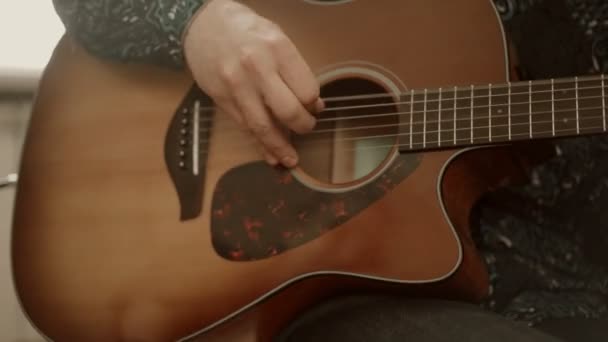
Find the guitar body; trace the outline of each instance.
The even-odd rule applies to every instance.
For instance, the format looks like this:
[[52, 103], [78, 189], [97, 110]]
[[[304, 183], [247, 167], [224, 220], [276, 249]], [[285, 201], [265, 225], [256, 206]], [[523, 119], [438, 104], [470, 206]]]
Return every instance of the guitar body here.
[[[355, 291], [391, 291], [418, 296], [437, 296], [475, 301], [487, 295], [488, 280], [483, 261], [477, 256], [469, 231], [469, 216], [476, 199], [486, 190], [519, 170], [507, 148], [460, 150], [398, 154], [399, 138], [375, 155], [337, 154], [345, 139], [335, 139], [324, 149], [305, 136], [294, 138], [302, 153], [302, 166], [292, 171], [267, 166], [247, 133], [240, 131], [228, 116], [213, 109], [211, 101], [194, 87], [190, 75], [149, 66], [121, 65], [94, 59], [68, 37], [63, 38], [47, 68], [40, 86], [24, 148], [15, 207], [12, 253], [16, 288], [25, 312], [42, 334], [54, 341], [160, 341], [192, 338], [204, 341], [267, 341], [301, 311], [329, 296]], [[243, 1], [284, 28], [322, 82], [324, 97], [385, 92], [384, 100], [398, 101], [398, 93], [408, 89], [509, 81], [510, 66], [501, 23], [490, 0], [449, 1], [435, 0], [329, 2], [266, 0]], [[366, 125], [382, 118], [367, 118]]]

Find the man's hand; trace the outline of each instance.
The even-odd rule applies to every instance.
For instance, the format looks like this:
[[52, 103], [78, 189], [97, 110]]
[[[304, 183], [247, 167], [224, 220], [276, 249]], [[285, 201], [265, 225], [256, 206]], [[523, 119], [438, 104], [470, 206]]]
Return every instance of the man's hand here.
[[319, 85], [309, 67], [293, 44], [277, 25], [258, 15], [251, 9], [233, 0], [210, 0], [193, 20], [184, 39], [186, 59], [196, 82], [215, 102], [217, 107], [253, 133], [261, 143], [265, 159], [273, 166], [279, 162], [288, 167], [297, 165], [297, 153], [288, 141], [283, 125], [299, 134], [308, 132], [315, 126], [316, 120], [312, 114], [322, 110], [323, 104], [319, 96]]

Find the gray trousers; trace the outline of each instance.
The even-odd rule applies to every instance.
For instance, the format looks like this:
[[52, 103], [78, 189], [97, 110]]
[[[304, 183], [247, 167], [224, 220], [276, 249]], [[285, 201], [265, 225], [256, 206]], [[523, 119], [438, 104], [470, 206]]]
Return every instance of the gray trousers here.
[[276, 342], [340, 341], [357, 342], [381, 342], [396, 341], [419, 342], [515, 342], [603, 342], [608, 341], [608, 321], [569, 319], [548, 321], [534, 328], [518, 323], [474, 305], [449, 301], [416, 299], [382, 296], [353, 296], [334, 299], [319, 305], [304, 313], [282, 332]]

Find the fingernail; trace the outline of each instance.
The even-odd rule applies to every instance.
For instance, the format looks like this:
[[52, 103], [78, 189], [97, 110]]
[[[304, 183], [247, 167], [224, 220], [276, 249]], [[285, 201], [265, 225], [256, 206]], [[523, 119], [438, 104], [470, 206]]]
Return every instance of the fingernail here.
[[322, 112], [325, 107], [324, 101], [320, 98], [318, 98], [315, 104], [315, 109], [317, 113]]
[[290, 156], [287, 156], [282, 158], [282, 163], [287, 167], [294, 167], [296, 164], [296, 160], [295, 158]]

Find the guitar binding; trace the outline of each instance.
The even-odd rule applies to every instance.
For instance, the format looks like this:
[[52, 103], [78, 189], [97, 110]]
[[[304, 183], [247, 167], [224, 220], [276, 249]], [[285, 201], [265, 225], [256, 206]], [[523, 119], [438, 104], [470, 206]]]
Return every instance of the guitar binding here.
[[209, 145], [209, 136], [212, 123], [211, 116], [213, 111], [209, 110], [213, 105], [212, 100], [199, 87], [193, 85], [174, 113], [166, 134], [164, 149], [165, 161], [167, 169], [175, 187], [180, 206], [180, 220], [184, 221], [195, 218], [201, 214], [203, 199], [205, 174]]

